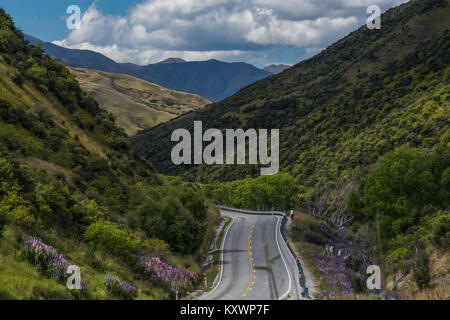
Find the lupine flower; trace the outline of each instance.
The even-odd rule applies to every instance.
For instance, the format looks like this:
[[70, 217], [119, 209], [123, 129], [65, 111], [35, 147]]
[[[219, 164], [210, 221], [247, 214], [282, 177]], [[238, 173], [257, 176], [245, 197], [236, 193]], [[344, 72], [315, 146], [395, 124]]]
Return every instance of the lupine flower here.
[[45, 272], [45, 273], [51, 277], [63, 280], [67, 274], [67, 269], [71, 264], [65, 259], [63, 255], [59, 254], [55, 248], [45, 244], [41, 239], [23, 234], [22, 237], [22, 242], [20, 250], [21, 255], [29, 262], [37, 266]]
[[125, 282], [121, 282], [120, 278], [116, 276], [109, 274], [104, 277], [104, 279], [107, 290], [111, 295], [120, 297], [126, 299], [134, 299], [138, 294], [138, 290], [134, 283], [123, 281]]
[[169, 285], [172, 291], [177, 291], [180, 287], [185, 286], [192, 282], [196, 280], [196, 278], [194, 274], [190, 272], [184, 271], [176, 267], [172, 266], [165, 262], [160, 260], [158, 257], [154, 257], [147, 259], [145, 257], [141, 257], [139, 264], [143, 267], [145, 273], [147, 273], [157, 280], [164, 282]]

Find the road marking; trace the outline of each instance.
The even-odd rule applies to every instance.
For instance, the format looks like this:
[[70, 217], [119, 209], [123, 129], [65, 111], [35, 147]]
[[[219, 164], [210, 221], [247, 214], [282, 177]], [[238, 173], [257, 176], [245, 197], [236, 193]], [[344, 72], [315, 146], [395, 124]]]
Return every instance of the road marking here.
[[240, 295], [243, 296], [249, 291], [249, 290], [252, 285], [253, 281], [253, 268], [252, 257], [250, 247], [250, 239], [251, 235], [256, 219], [257, 218], [253, 217], [253, 222], [250, 228], [250, 230], [248, 236], [248, 243], [247, 243], [249, 259], [251, 277], [250, 282], [246, 290]]
[[224, 237], [222, 241], [221, 249], [220, 268], [220, 273], [219, 280], [216, 286], [208, 293], [199, 299], [203, 300], [216, 290], [219, 286], [221, 282], [222, 278], [223, 270], [223, 251], [228, 233], [232, 226], [234, 222], [235, 221], [233, 217], [227, 217], [231, 218], [231, 222], [228, 226], [227, 230], [225, 232]]

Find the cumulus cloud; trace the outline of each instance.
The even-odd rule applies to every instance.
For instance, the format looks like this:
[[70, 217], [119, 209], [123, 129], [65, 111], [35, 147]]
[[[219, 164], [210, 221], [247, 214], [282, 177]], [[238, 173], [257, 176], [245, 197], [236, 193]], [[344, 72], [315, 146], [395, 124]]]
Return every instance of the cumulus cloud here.
[[303, 47], [309, 53], [322, 48], [353, 30], [365, 22], [367, 6], [374, 4], [380, 5], [383, 10], [407, 2], [403, 0], [286, 0], [279, 1], [263, 0], [146, 0], [129, 9], [125, 16], [117, 16], [104, 14], [97, 9], [95, 3], [83, 14], [80, 29], [73, 30], [66, 39], [53, 43], [71, 48], [88, 49], [102, 53], [119, 62], [130, 62], [145, 64], [156, 62], [169, 57], [177, 57], [189, 60], [205, 60], [213, 58], [226, 60], [247, 59], [255, 52], [281, 47]]

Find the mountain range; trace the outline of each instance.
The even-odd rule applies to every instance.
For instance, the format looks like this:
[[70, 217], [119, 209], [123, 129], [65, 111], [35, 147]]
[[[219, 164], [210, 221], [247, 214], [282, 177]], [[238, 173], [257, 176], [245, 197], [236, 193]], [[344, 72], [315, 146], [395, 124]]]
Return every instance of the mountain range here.
[[43, 42], [33, 36], [25, 35], [26, 39], [33, 45], [40, 44], [47, 54], [59, 59], [68, 66], [75, 68], [83, 68], [97, 70], [112, 73], [126, 74], [170, 89], [199, 95], [209, 100], [216, 102], [234, 94], [242, 88], [262, 79], [272, 75], [272, 71], [262, 70], [250, 64], [241, 62], [235, 63], [229, 63], [216, 60], [193, 62], [187, 62], [178, 58], [170, 58], [158, 63], [141, 66], [130, 63], [118, 63], [99, 53], [88, 50], [68, 49], [49, 42]]

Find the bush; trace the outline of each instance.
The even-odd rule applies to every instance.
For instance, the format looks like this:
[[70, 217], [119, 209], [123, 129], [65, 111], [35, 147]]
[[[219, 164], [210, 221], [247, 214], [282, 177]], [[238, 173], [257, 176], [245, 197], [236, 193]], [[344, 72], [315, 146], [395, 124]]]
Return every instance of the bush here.
[[438, 246], [448, 251], [450, 247], [450, 216], [449, 212], [444, 213], [443, 214], [441, 210], [436, 217], [433, 222], [432, 233], [432, 241]]
[[88, 225], [105, 219], [106, 215], [106, 209], [98, 205], [95, 200], [86, 200], [79, 203], [77, 203], [73, 206], [72, 211], [75, 220]]
[[205, 228], [204, 224], [194, 218], [194, 217], [182, 204], [175, 196], [170, 195], [156, 201], [149, 199], [139, 208], [137, 214], [140, 221], [141, 228], [145, 231], [148, 237], [161, 239], [168, 243], [171, 248], [177, 252], [185, 254], [193, 253], [201, 246], [205, 232]]
[[33, 227], [35, 225], [36, 221], [31, 209], [29, 203], [25, 200], [15, 191], [10, 191], [7, 196], [3, 198], [0, 202], [0, 216], [6, 217], [3, 219], [8, 219], [11, 223], [20, 227], [29, 228]]
[[134, 238], [129, 231], [118, 227], [114, 224], [109, 222], [97, 222], [89, 226], [84, 234], [85, 241], [95, 248], [102, 249], [111, 254], [122, 258], [131, 263], [135, 259], [137, 263], [137, 256], [140, 248], [139, 241]]
[[430, 283], [429, 257], [425, 250], [421, 249], [422, 250], [418, 250], [414, 268], [414, 278], [416, 282], [420, 289], [424, 289], [428, 287]]
[[13, 75], [12, 79], [15, 83], [21, 87], [22, 87], [22, 86], [24, 82], [23, 76], [19, 73], [17, 73]]

